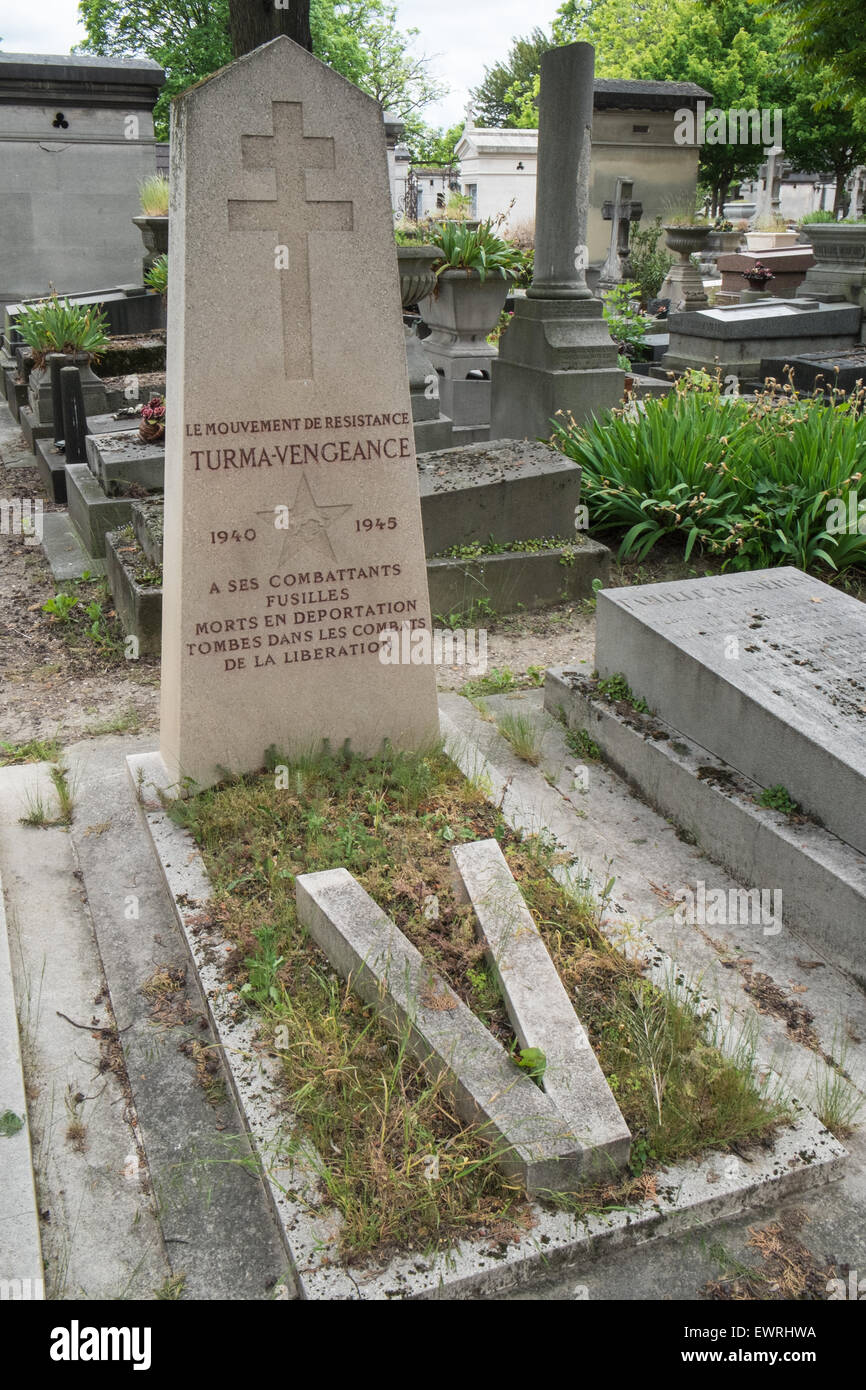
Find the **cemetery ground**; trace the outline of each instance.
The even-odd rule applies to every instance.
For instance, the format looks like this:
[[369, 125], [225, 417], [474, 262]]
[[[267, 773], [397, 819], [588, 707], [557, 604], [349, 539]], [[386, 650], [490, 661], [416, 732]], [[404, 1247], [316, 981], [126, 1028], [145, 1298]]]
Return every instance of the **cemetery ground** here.
[[[597, 748], [543, 712], [540, 685], [547, 666], [593, 667], [593, 600], [491, 622], [487, 677], [469, 684], [458, 667], [437, 672], [444, 715], [472, 751], [465, 781], [440, 754], [364, 764], [337, 759], [289, 767], [290, 790], [274, 791], [274, 776], [241, 780], [176, 811], [203, 844], [215, 900], [192, 914], [206, 941], [218, 930], [235, 1011], [256, 1020], [256, 1056], [273, 1060], [276, 1031], [283, 1027], [278, 1110], [289, 1108], [326, 1164], [316, 1183], [342, 1216], [308, 1264], [324, 1279], [345, 1269], [350, 1288], [324, 1296], [374, 1296], [370, 1274], [402, 1250], [422, 1269], [454, 1241], [474, 1241], [487, 1254], [488, 1282], [464, 1281], [461, 1297], [824, 1299], [829, 1282], [862, 1265], [866, 1212], [857, 1106], [866, 1060], [866, 1011], [861, 990], [786, 930], [776, 937], [741, 928], [675, 927], [670, 916], [672, 886], [702, 877], [733, 883], [597, 760]], [[47, 1293], [54, 1298], [286, 1298], [297, 1294], [219, 1054], [220, 1046], [157, 870], [123, 766], [123, 754], [151, 747], [157, 722], [158, 662], [128, 662], [101, 581], [55, 584], [39, 550], [2, 538], [5, 784], [0, 798], [11, 949], [27, 998], [24, 1037]], [[497, 839], [573, 998], [636, 1141], [628, 1172], [548, 1205], [547, 1220], [583, 1217], [592, 1235], [581, 1258], [562, 1269], [545, 1248], [556, 1241], [495, 1165], [496, 1151], [460, 1122], [445, 1094], [387, 1034], [295, 926], [294, 875], [345, 864], [418, 947], [438, 978], [511, 1050], [514, 1033], [449, 876], [453, 845]], [[850, 1152], [841, 1180], [769, 1195], [761, 1160], [801, 1104], [812, 1107]], [[644, 584], [719, 571], [663, 546], [613, 571], [612, 585]], [[680, 1232], [667, 1207], [671, 1170], [706, 1153], [694, 1225]], [[142, 918], [133, 956], [112, 937], [118, 863]], [[569, 895], [556, 878], [577, 844], [607, 896]], [[36, 471], [6, 463], [4, 495], [41, 496]], [[706, 1042], [676, 981], [718, 1010]], [[648, 1211], [668, 1238], [632, 1244], [620, 1237]], [[534, 1249], [524, 1280], [498, 1279], [488, 1271]], [[71, 823], [66, 825], [49, 768], [67, 766]], [[81, 599], [76, 621], [41, 606], [62, 591]], [[37, 898], [45, 892], [61, 905], [48, 937]], [[640, 1020], [654, 1029], [655, 1057], [635, 1043]], [[34, 836], [41, 864], [38, 895], [31, 889]], [[592, 768], [587, 790], [571, 786], [577, 766]], [[435, 1198], [422, 1170], [433, 1161], [439, 1175]], [[651, 921], [652, 947], [629, 927]], [[732, 1061], [712, 1046], [734, 1035]], [[4, 461], [15, 456], [15, 436], [6, 434]], [[663, 958], [651, 984], [640, 971]], [[834, 1151], [817, 1165], [834, 1177]], [[512, 798], [532, 810], [522, 826]], [[659, 1065], [665, 1047], [677, 1065]]]

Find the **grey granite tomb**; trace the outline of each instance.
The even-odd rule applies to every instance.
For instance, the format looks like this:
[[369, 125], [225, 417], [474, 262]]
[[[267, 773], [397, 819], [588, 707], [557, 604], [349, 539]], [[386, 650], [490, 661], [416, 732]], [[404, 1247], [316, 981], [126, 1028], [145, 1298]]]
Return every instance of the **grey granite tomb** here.
[[791, 567], [601, 591], [598, 596], [596, 662], [601, 678], [623, 672], [633, 692], [665, 721], [762, 787], [784, 786], [794, 800], [835, 835], [861, 852], [866, 848], [866, 605]]

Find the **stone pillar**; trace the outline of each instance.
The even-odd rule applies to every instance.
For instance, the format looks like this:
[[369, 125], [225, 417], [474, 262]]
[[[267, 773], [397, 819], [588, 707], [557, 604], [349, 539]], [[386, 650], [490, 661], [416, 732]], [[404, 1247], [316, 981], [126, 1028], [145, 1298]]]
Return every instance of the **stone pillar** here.
[[491, 437], [531, 438], [548, 437], [555, 414], [571, 415], [578, 421], [616, 404], [622, 397], [624, 377], [617, 365], [617, 352], [602, 316], [602, 305], [586, 285], [588, 194], [593, 103], [594, 48], [580, 42], [549, 51], [542, 57], [539, 117], [535, 266], [534, 279], [524, 298], [516, 298], [514, 318], [500, 342], [499, 357], [492, 362], [492, 402]]
[[61, 353], [49, 353], [46, 357], [46, 364], [49, 369], [52, 406], [52, 415], [54, 427], [54, 445], [59, 445], [63, 438], [63, 411], [60, 372], [62, 368], [70, 364], [70, 359], [68, 355]]
[[87, 432], [87, 423], [80, 374], [78, 368], [70, 366], [60, 368], [60, 383], [62, 403], [63, 427], [65, 460], [67, 464], [86, 463], [85, 439]]

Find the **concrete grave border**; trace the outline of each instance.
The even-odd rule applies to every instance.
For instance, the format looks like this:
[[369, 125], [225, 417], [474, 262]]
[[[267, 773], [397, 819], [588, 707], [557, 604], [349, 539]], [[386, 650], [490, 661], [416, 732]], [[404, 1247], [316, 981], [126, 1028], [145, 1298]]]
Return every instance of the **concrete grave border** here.
[[[344, 1267], [334, 1264], [328, 1251], [338, 1236], [339, 1214], [325, 1204], [317, 1181], [322, 1164], [312, 1147], [292, 1135], [290, 1118], [279, 1112], [279, 1061], [256, 1041], [256, 1028], [239, 995], [223, 978], [222, 963], [232, 948], [208, 916], [211, 888], [200, 851], [190, 835], [172, 822], [157, 798], [173, 787], [159, 753], [127, 757], [127, 765], [177, 917], [199, 979], [201, 990], [239, 1107], [247, 1125], [301, 1297], [309, 1300], [462, 1299], [489, 1297], [582, 1264], [610, 1250], [697, 1227], [834, 1180], [846, 1157], [846, 1151], [808, 1110], [792, 1099], [795, 1122], [781, 1133], [771, 1149], [756, 1151], [747, 1165], [717, 1151], [696, 1162], [673, 1165], [660, 1172], [656, 1198], [631, 1209], [579, 1218], [535, 1206], [533, 1229], [507, 1246], [489, 1236], [461, 1242], [445, 1254], [396, 1256], [387, 1262]], [[456, 750], [450, 754], [464, 772], [469, 771]]]
[[569, 728], [585, 728], [600, 748], [608, 765], [657, 809], [695, 839], [708, 855], [742, 881], [776, 885], [782, 892], [785, 919], [836, 965], [864, 983], [863, 933], [856, 924], [866, 922], [866, 856], [812, 821], [791, 823], [786, 816], [755, 804], [762, 788], [659, 717], [634, 711], [625, 713], [596, 695], [586, 675], [566, 667], [546, 670], [544, 708], [550, 715], [564, 714]]

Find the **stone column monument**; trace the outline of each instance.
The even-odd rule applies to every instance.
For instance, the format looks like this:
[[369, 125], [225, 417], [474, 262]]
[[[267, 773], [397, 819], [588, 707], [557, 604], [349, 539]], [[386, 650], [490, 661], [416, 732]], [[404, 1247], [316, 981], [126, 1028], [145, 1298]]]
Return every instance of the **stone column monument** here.
[[586, 285], [588, 192], [593, 104], [594, 48], [584, 42], [550, 50], [541, 60], [536, 217], [535, 276], [524, 298], [516, 299], [513, 321], [502, 338], [498, 358], [493, 362], [491, 437], [548, 437], [552, 418], [559, 411], [580, 421], [621, 401], [624, 377], [617, 365], [617, 352], [602, 316], [602, 305]]

